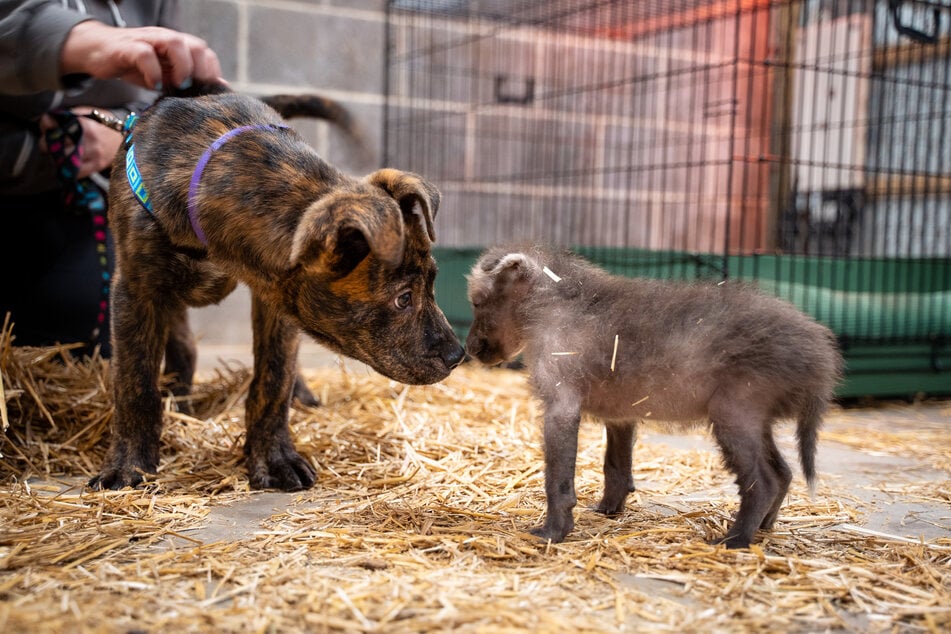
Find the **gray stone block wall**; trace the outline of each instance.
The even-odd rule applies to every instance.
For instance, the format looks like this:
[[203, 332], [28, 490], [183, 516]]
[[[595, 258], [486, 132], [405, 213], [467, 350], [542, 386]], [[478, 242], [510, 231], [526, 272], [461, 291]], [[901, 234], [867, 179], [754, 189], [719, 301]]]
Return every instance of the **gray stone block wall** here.
[[293, 124], [328, 161], [348, 173], [363, 174], [381, 166], [384, 72], [385, 0], [319, 0], [303, 1], [191, 0], [181, 3], [184, 30], [204, 38], [218, 54], [225, 77], [236, 90], [253, 94], [317, 92], [340, 101], [354, 114], [367, 142], [367, 148], [358, 148], [330, 125], [301, 120]]
[[[204, 38], [218, 54], [225, 78], [237, 91], [259, 94], [317, 92], [342, 102], [356, 119], [366, 141], [366, 148], [358, 148], [350, 139], [325, 122], [302, 119], [292, 120], [293, 127], [327, 160], [347, 173], [362, 175], [380, 167], [383, 137], [385, 0], [316, 0], [306, 1], [188, 0], [181, 2], [183, 29]], [[215, 366], [219, 359], [234, 359], [250, 364], [250, 296], [246, 287], [242, 286], [219, 305], [190, 311], [191, 325], [200, 343], [199, 360], [205, 369]], [[300, 353], [305, 367], [333, 363], [334, 358], [304, 336]]]

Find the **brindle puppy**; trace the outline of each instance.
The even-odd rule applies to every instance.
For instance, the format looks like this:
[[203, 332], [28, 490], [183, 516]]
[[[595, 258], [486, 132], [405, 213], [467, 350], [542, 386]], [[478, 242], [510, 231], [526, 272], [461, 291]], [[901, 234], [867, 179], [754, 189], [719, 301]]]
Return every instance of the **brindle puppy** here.
[[[169, 369], [189, 377], [194, 364], [185, 309], [221, 301], [241, 280], [252, 290], [254, 373], [246, 403], [247, 433], [244, 449], [251, 487], [291, 490], [309, 487], [315, 482], [315, 469], [294, 447], [288, 427], [288, 410], [295, 378], [299, 330], [331, 349], [366, 363], [388, 377], [405, 383], [426, 384], [444, 379], [465, 354], [433, 296], [436, 267], [430, 251], [439, 196], [437, 189], [416, 175], [385, 168], [360, 179], [348, 177], [324, 161], [263, 101], [231, 92], [190, 98], [165, 97], [141, 115], [113, 166], [108, 217], [116, 242], [116, 270], [112, 284], [113, 358], [116, 409], [111, 445], [102, 469], [90, 482], [92, 487], [118, 488], [139, 483], [158, 468], [162, 417], [158, 381], [163, 352]], [[134, 195], [126, 167], [134, 173], [137, 165], [151, 211]], [[293, 100], [273, 104], [293, 114]]]
[[611, 515], [621, 513], [628, 493], [633, 490], [632, 453], [637, 421], [647, 418], [676, 423], [708, 420], [727, 467], [736, 475], [741, 501], [735, 522], [721, 541], [731, 548], [748, 547], [757, 529], [772, 528], [793, 476], [772, 438], [772, 425], [777, 418], [797, 418], [800, 461], [810, 487], [815, 482], [814, 459], [818, 428], [840, 375], [842, 362], [833, 333], [786, 302], [741, 285], [668, 282], [612, 276], [572, 254], [534, 246], [491, 248], [478, 260], [468, 279], [474, 319], [466, 344], [468, 352], [485, 364], [498, 364], [524, 352], [534, 389], [544, 406], [545, 485], [548, 505], [544, 525], [531, 532], [544, 539], [561, 542], [573, 527], [572, 510], [576, 503], [574, 479], [578, 432], [582, 411], [598, 417], [606, 422], [605, 489], [596, 511]]

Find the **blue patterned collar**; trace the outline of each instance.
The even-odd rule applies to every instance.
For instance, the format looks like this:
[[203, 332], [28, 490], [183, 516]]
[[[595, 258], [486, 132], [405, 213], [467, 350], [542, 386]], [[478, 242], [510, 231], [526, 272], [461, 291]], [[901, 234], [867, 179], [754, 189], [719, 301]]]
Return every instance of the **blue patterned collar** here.
[[150, 214], [153, 213], [153, 208], [140, 171], [136, 163], [132, 133], [132, 128], [139, 117], [134, 113], [130, 113], [123, 124], [123, 130], [126, 135], [125, 143], [128, 147], [126, 152], [125, 169], [128, 181], [135, 197]]

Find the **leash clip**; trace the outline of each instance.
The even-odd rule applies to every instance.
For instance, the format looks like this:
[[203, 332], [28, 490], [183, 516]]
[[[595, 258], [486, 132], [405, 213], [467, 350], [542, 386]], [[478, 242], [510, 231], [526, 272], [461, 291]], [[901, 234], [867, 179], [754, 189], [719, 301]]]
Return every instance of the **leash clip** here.
[[86, 118], [93, 120], [114, 130], [120, 132], [125, 132], [125, 124], [123, 121], [111, 114], [106, 114], [94, 108], [90, 113], [82, 115]]

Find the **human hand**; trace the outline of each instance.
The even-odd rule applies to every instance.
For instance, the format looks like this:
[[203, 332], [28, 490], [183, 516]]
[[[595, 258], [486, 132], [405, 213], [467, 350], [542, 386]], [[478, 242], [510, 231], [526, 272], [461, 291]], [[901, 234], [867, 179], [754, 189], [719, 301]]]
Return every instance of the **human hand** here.
[[[114, 157], [122, 142], [122, 134], [83, 115], [91, 112], [94, 108], [88, 107], [75, 107], [70, 110], [78, 116], [83, 132], [79, 150], [80, 162], [79, 170], [76, 175], [77, 179], [85, 178], [96, 172], [100, 172], [110, 166]], [[47, 114], [41, 118], [39, 125], [41, 133], [40, 147], [45, 153], [45, 132], [59, 125], [51, 115]]]
[[212, 49], [199, 37], [160, 27], [117, 28], [92, 20], [87, 20], [72, 27], [62, 48], [60, 57], [62, 74], [84, 73], [100, 79], [119, 78], [146, 88], [160, 90], [163, 85], [170, 88], [187, 88], [192, 81], [211, 83], [224, 83], [218, 58]]

